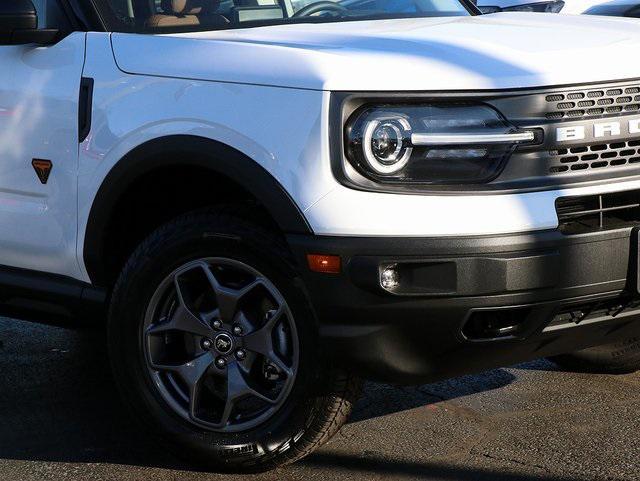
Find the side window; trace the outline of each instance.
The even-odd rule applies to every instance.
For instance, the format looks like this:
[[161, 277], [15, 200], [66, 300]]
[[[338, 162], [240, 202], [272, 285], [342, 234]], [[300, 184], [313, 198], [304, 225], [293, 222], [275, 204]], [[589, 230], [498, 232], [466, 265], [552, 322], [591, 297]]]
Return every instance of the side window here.
[[58, 0], [32, 0], [38, 15], [38, 28], [41, 29], [55, 28], [63, 30], [67, 30], [70, 26], [67, 17], [66, 17]]

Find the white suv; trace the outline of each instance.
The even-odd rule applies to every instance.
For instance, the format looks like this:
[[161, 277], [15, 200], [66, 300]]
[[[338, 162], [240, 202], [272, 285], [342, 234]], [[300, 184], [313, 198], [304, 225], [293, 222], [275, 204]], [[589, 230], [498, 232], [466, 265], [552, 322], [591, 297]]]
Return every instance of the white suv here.
[[345, 421], [357, 394], [359, 378], [398, 383], [421, 383], [549, 355], [563, 366], [620, 373], [640, 367], [640, 318], [637, 227], [640, 223], [640, 79], [640, 30], [632, 20], [505, 13], [481, 17], [467, 0], [292, 1], [288, 0], [43, 0], [0, 1], [0, 279], [2, 314], [61, 323], [107, 324], [110, 359], [124, 398], [144, 427], [180, 455], [214, 469], [256, 471], [295, 461], [327, 440]]

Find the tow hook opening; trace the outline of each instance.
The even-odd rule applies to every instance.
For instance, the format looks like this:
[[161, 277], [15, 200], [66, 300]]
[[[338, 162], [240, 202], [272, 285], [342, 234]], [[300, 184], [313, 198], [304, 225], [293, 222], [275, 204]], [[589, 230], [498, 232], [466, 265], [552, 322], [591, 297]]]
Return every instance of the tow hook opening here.
[[494, 340], [518, 337], [523, 331], [531, 309], [526, 307], [518, 307], [520, 308], [490, 310], [474, 311], [463, 326], [462, 333], [465, 338], [470, 341], [483, 341]]

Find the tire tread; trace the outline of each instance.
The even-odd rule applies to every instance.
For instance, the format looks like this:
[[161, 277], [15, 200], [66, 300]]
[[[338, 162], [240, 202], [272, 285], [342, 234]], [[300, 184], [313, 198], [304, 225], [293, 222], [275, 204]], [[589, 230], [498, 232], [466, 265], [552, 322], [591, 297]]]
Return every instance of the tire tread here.
[[[288, 248], [284, 237], [274, 232], [268, 222], [256, 216], [248, 205], [226, 205], [191, 212], [176, 218], [157, 229], [142, 242], [127, 260], [114, 286], [109, 314], [109, 318], [113, 319], [119, 315], [127, 297], [127, 287], [138, 274], [138, 267], [147, 260], [148, 253], [153, 252], [161, 245], [169, 243], [176, 237], [182, 236], [185, 229], [201, 229], [206, 233], [206, 226], [217, 225], [225, 225], [225, 231], [231, 231], [249, 245], [257, 243], [262, 251], [267, 250], [271, 254], [285, 260], [288, 268], [295, 269], [295, 262]], [[268, 453], [257, 453], [218, 460], [204, 461], [203, 466], [224, 471], [259, 472], [276, 468], [283, 465], [290, 464], [306, 456], [324, 444], [339, 431], [349, 417], [360, 392], [360, 381], [348, 373], [332, 367], [323, 382], [324, 390], [316, 396], [321, 400], [304, 428], [295, 433], [278, 448]], [[165, 440], [165, 444], [170, 447], [170, 440]], [[110, 343], [117, 341], [113, 338]]]

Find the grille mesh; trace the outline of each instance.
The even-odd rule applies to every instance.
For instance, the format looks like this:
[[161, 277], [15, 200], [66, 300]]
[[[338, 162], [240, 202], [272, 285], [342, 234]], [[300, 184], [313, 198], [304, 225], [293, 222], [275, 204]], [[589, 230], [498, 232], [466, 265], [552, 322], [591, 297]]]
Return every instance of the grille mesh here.
[[556, 210], [558, 217], [560, 231], [566, 234], [574, 234], [606, 230], [638, 225], [640, 221], [640, 191], [627, 191], [617, 193], [599, 194], [587, 196], [560, 198], [556, 200]]
[[605, 144], [596, 144], [588, 146], [570, 148], [550, 151], [551, 161], [549, 165], [549, 174], [557, 174], [595, 169], [622, 167], [629, 164], [640, 163], [640, 140]]
[[545, 99], [550, 105], [551, 111], [546, 113], [546, 117], [551, 120], [585, 118], [605, 115], [640, 112], [640, 85], [621, 88], [597, 89], [547, 95]]

